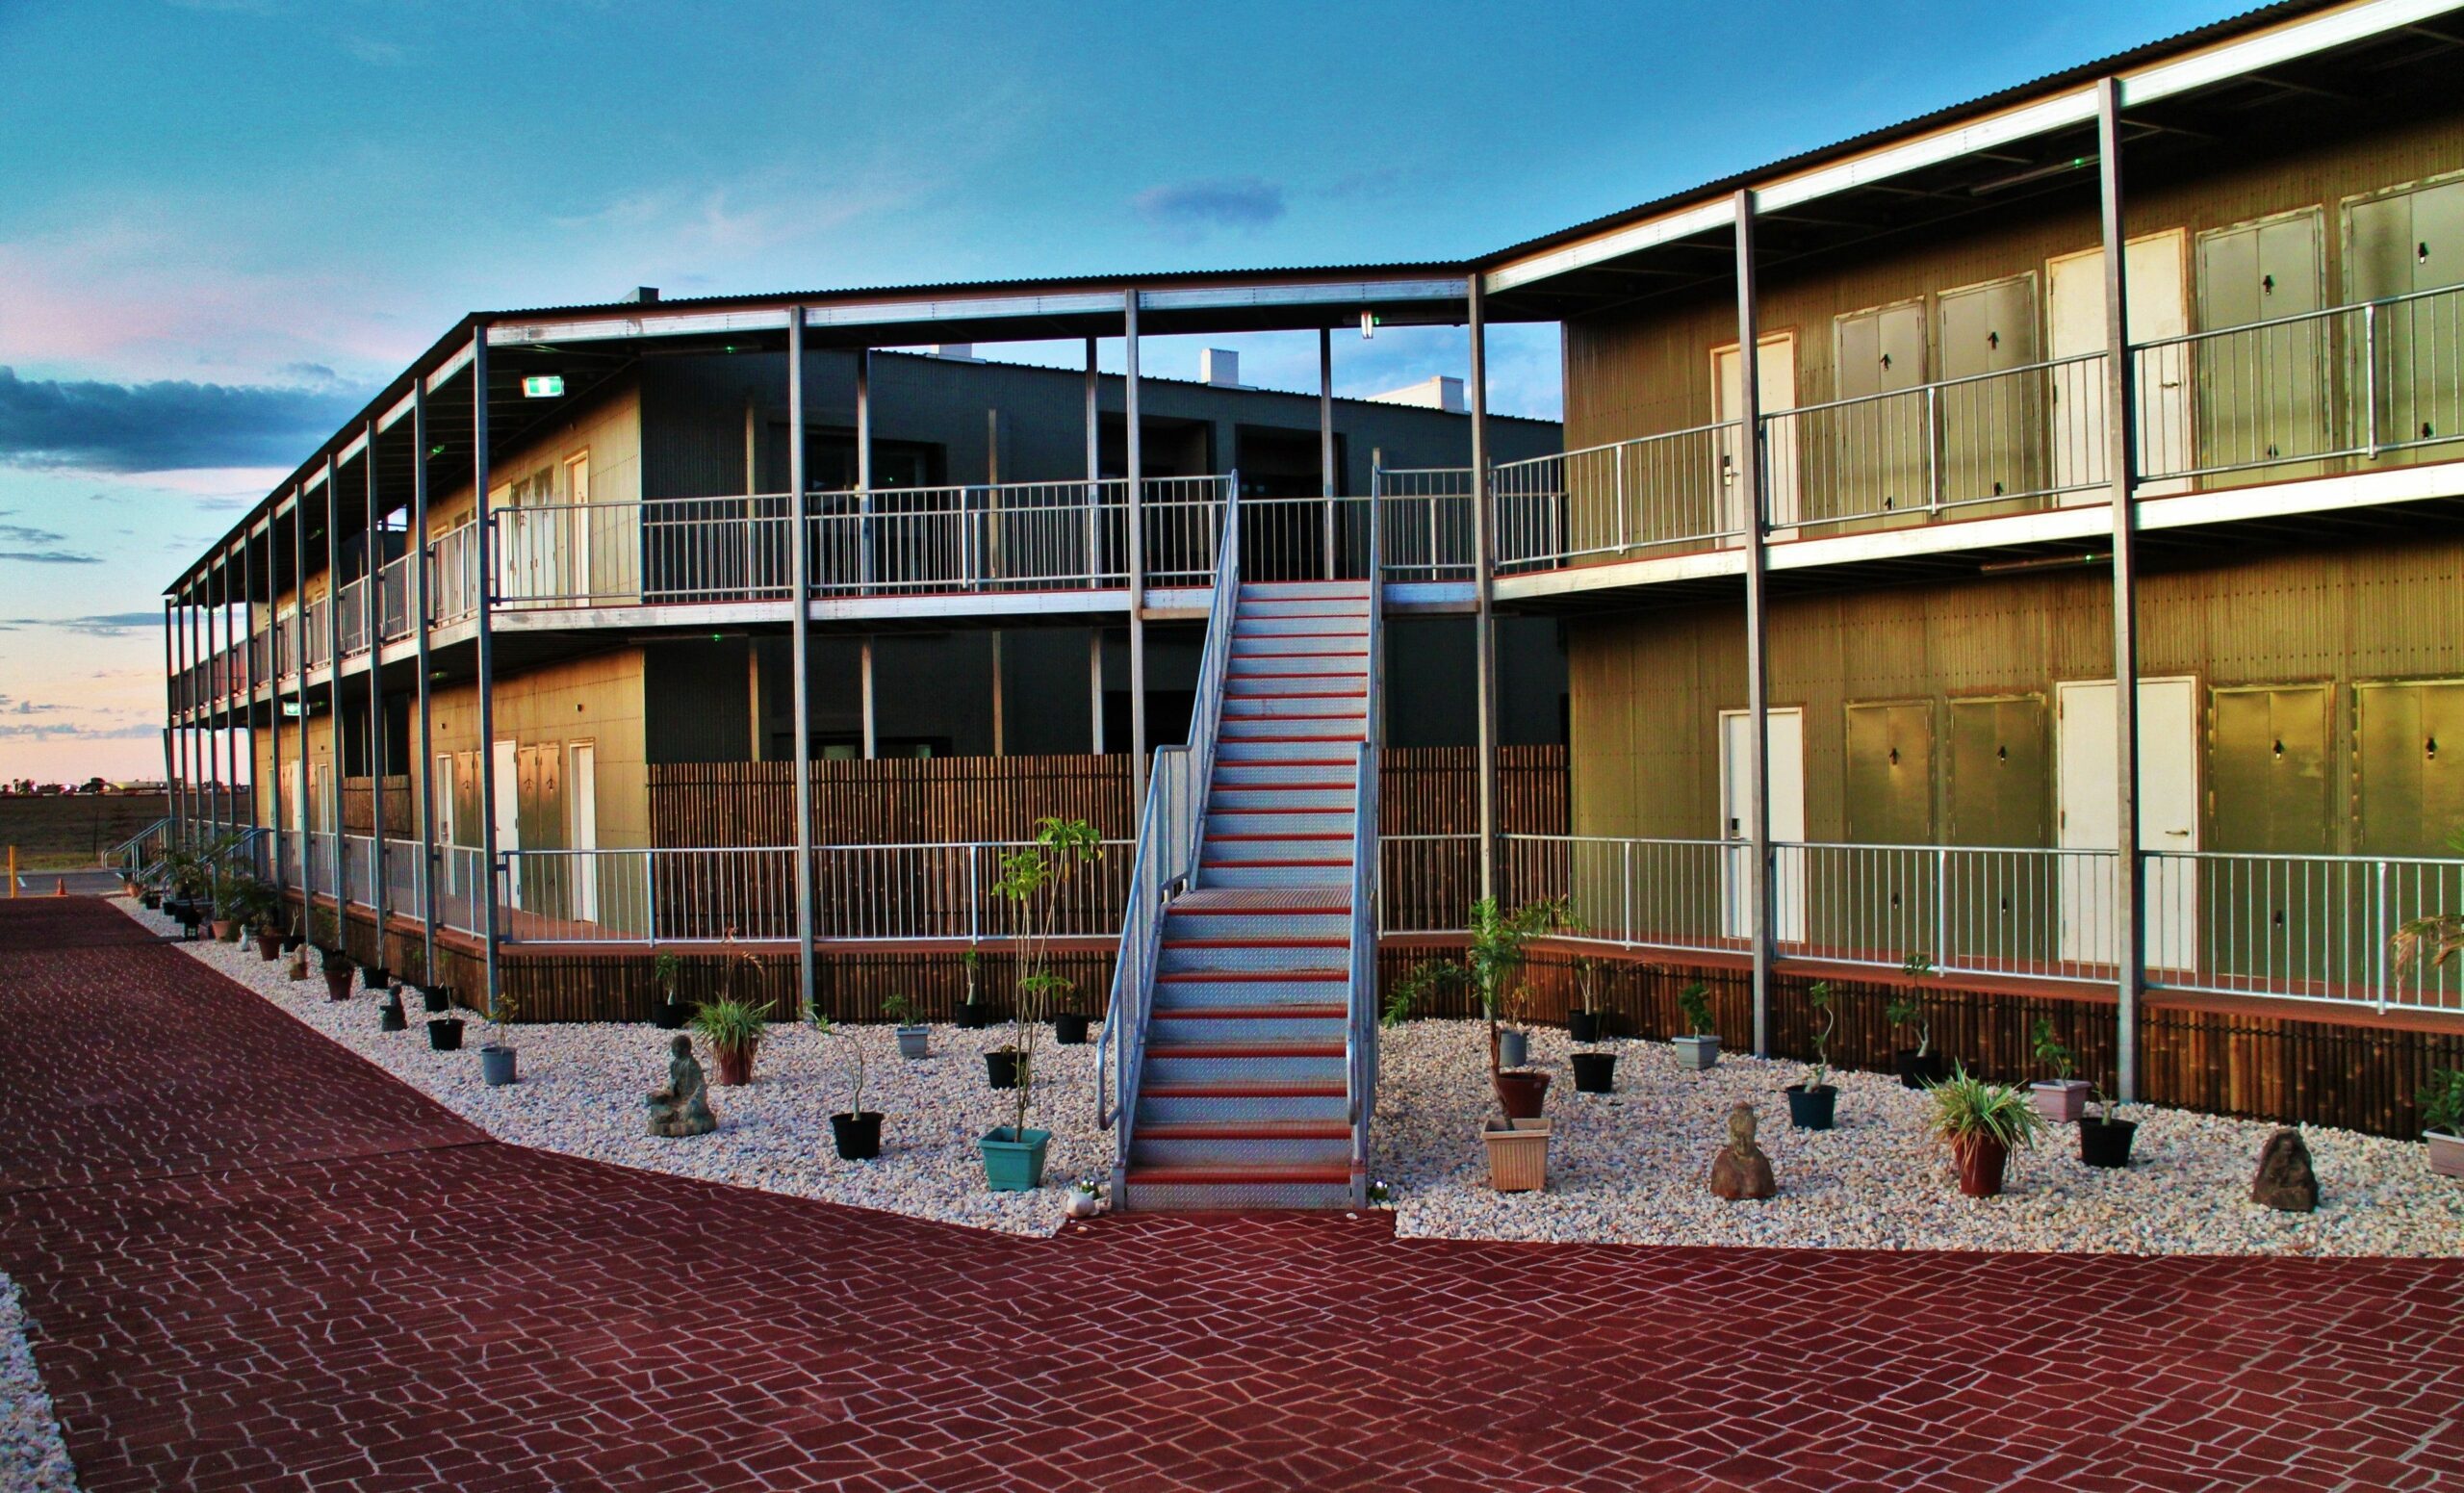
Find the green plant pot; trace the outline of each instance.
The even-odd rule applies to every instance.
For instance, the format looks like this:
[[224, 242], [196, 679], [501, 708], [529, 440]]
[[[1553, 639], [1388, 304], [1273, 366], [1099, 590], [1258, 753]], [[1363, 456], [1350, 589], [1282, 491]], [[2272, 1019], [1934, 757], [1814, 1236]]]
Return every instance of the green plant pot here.
[[1001, 1126], [988, 1131], [979, 1142], [990, 1191], [1024, 1192], [1040, 1189], [1050, 1131], [1031, 1128], [1024, 1130], [1022, 1140], [1013, 1127]]

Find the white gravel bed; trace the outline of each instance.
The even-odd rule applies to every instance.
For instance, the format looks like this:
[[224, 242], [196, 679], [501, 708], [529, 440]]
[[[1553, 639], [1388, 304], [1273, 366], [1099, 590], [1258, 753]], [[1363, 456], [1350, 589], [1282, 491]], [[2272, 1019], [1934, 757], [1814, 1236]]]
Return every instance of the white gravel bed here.
[[[721, 1128], [702, 1138], [665, 1139], [645, 1135], [645, 1096], [665, 1084], [671, 1034], [645, 1023], [540, 1023], [510, 1026], [521, 1082], [498, 1089], [482, 1083], [477, 1049], [488, 1028], [469, 1012], [462, 1051], [431, 1051], [417, 991], [404, 991], [408, 1032], [378, 1031], [379, 996], [357, 989], [347, 1002], [330, 1001], [321, 974], [293, 983], [285, 960], [264, 963], [250, 940], [235, 946], [201, 940], [180, 946], [307, 1024], [435, 1098], [500, 1140], [612, 1163], [1018, 1234], [1048, 1235], [1061, 1224], [1063, 1200], [1074, 1179], [1109, 1170], [1111, 1136], [1093, 1127], [1095, 1044], [1059, 1046], [1047, 1028], [1037, 1043], [1038, 1080], [1029, 1126], [1052, 1131], [1042, 1189], [996, 1195], [988, 1188], [977, 1140], [991, 1126], [1011, 1123], [1013, 1095], [989, 1089], [982, 1054], [1008, 1042], [1007, 1024], [977, 1032], [935, 1025], [928, 1060], [904, 1060], [886, 1024], [851, 1025], [826, 1040], [799, 1022], [774, 1022], [757, 1049], [751, 1085], [719, 1088], [707, 1044], [695, 1040]], [[866, 1055], [863, 1108], [884, 1113], [882, 1155], [871, 1162], [844, 1162], [834, 1151], [829, 1115], [848, 1109], [850, 1040]], [[124, 900], [120, 905], [149, 929], [177, 934], [169, 920]]]
[[[1575, 1092], [1565, 1032], [1547, 1028], [1531, 1033], [1531, 1065], [1553, 1073], [1546, 1113], [1553, 1123], [1546, 1193], [1504, 1195], [1490, 1190], [1478, 1124], [1497, 1110], [1487, 1078], [1484, 1029], [1476, 1022], [1422, 1020], [1384, 1035], [1372, 1175], [1390, 1183], [1399, 1234], [1434, 1237], [1681, 1245], [2161, 1253], [2441, 1256], [2464, 1253], [2464, 1182], [2432, 1174], [2423, 1145], [2328, 1128], [2302, 1127], [2320, 1181], [2321, 1206], [2310, 1216], [2280, 1213], [2248, 1200], [2258, 1155], [2274, 1124], [2139, 1105], [2124, 1114], [2140, 1122], [2128, 1171], [2092, 1170], [2078, 1159], [2075, 1129], [2060, 1125], [2012, 1160], [2002, 1197], [1961, 1197], [1949, 1158], [1926, 1126], [1931, 1100], [1885, 1075], [1839, 1072], [1836, 1129], [1800, 1132], [1789, 1126], [1784, 1086], [1799, 1081], [1804, 1065], [1726, 1054], [1706, 1073], [1683, 1070], [1666, 1042], [1616, 1042], [1616, 1094], [1591, 1096]], [[1753, 1103], [1781, 1192], [1764, 1202], [1727, 1202], [1711, 1196], [1705, 1181], [1734, 1102]]]
[[75, 1493], [79, 1486], [73, 1465], [65, 1451], [50, 1400], [39, 1378], [28, 1340], [29, 1324], [22, 1311], [17, 1287], [4, 1274], [0, 1274], [0, 1488], [34, 1493]]

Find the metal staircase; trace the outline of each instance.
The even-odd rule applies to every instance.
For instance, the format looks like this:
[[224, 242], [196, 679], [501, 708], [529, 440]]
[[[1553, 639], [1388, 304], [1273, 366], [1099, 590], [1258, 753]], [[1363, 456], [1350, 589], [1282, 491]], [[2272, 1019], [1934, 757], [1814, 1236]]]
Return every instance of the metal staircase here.
[[1347, 1207], [1365, 1202], [1368, 1124], [1374, 1094], [1374, 875], [1379, 598], [1367, 580], [1239, 584], [1236, 555], [1219, 582], [1192, 742], [1173, 768], [1186, 779], [1167, 786], [1161, 759], [1141, 837], [1142, 870], [1150, 847], [1179, 851], [1178, 873], [1133, 906], [1115, 989], [1118, 1070], [1115, 1200], [1127, 1210]]

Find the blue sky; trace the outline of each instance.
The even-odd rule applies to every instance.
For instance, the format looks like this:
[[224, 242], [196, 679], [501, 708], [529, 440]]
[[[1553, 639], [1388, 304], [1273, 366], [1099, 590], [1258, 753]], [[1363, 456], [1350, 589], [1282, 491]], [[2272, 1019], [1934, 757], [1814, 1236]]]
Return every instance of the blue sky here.
[[[368, 0], [74, 0], [52, 6], [0, 3], [0, 777], [159, 773], [159, 594], [165, 581], [368, 394], [468, 310], [603, 299], [641, 283], [677, 295], [1147, 270], [1450, 258], [1499, 246], [2218, 18], [2216, 4], [1557, 4], [874, 5]], [[1460, 335], [1425, 332], [1337, 347], [1341, 392], [1363, 393], [1461, 367]], [[1494, 370], [1500, 408], [1553, 415], [1557, 397], [1553, 332], [1504, 338]], [[1247, 379], [1292, 386], [1315, 377], [1309, 338], [1242, 342]], [[1148, 367], [1187, 374], [1195, 348], [1164, 344]]]

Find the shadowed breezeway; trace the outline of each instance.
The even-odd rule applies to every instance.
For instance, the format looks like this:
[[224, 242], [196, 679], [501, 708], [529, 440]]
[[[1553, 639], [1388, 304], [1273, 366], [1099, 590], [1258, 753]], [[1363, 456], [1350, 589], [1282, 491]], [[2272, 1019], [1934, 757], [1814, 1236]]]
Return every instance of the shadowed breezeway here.
[[2464, 1478], [2454, 1331], [2464, 1317], [2464, 1267], [2453, 1262], [1704, 1250], [1399, 1241], [1378, 1217], [1122, 1218], [1034, 1242], [622, 1169], [499, 1144], [93, 900], [0, 902], [0, 1261], [25, 1292], [38, 1359], [86, 1488], [2435, 1488]]

